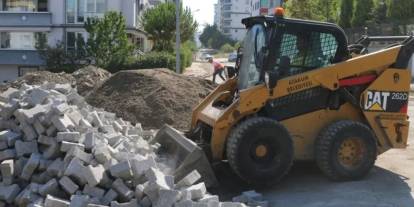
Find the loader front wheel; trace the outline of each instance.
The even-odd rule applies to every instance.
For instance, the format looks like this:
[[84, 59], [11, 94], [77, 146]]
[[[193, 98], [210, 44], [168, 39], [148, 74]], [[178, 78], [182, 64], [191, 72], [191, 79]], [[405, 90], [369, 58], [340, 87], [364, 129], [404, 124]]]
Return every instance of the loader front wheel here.
[[250, 184], [261, 186], [262, 185], [268, 185], [279, 181], [283, 176], [287, 174], [292, 164], [294, 155], [293, 142], [286, 128], [275, 120], [265, 118], [255, 117], [247, 120], [235, 127], [227, 141], [227, 158], [232, 169], [237, 174], [245, 181]]
[[374, 166], [377, 155], [377, 147], [374, 134], [369, 127], [359, 122], [343, 120], [332, 124], [322, 131], [315, 143], [315, 155], [316, 161], [319, 167], [324, 174], [331, 179], [338, 181], [357, 180], [365, 176], [370, 170]]

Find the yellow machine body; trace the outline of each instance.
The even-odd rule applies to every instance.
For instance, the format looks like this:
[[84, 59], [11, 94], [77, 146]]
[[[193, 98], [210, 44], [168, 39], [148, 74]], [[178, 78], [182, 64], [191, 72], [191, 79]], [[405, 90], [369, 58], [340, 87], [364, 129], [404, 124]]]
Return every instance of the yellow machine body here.
[[294, 143], [295, 160], [314, 160], [314, 142], [321, 130], [337, 120], [352, 120], [366, 123], [374, 132], [377, 139], [378, 154], [382, 153], [392, 148], [403, 148], [407, 146], [409, 123], [407, 114], [403, 111], [395, 112], [386, 111], [391, 100], [408, 100], [409, 88], [411, 77], [410, 71], [392, 68], [398, 57], [402, 46], [397, 46], [366, 55], [358, 56], [345, 61], [322, 68], [280, 79], [275, 88], [269, 89], [264, 83], [238, 92], [240, 97], [228, 107], [216, 107], [216, 103], [220, 101], [229, 101], [237, 87], [237, 78], [231, 79], [219, 86], [202, 102], [193, 110], [192, 129], [196, 128], [198, 124], [202, 123], [211, 127], [211, 135], [210, 144], [212, 159], [218, 161], [226, 159], [225, 155], [226, 141], [234, 127], [243, 120], [249, 117], [254, 116], [263, 108], [268, 101], [301, 92], [318, 86], [334, 92], [340, 88], [341, 80], [368, 75], [373, 75], [377, 78], [361, 93], [359, 107], [349, 103], [342, 104], [339, 109], [334, 110], [327, 108], [307, 113], [280, 121], [287, 129], [291, 135]]

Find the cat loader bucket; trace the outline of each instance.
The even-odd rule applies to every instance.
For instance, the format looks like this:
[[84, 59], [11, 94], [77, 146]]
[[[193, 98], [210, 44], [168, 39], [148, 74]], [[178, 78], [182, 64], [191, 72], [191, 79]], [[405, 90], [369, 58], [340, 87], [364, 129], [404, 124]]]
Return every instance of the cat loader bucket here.
[[201, 180], [205, 183], [207, 187], [215, 187], [218, 183], [213, 170], [203, 150], [194, 142], [186, 137], [178, 131], [170, 126], [166, 125], [160, 129], [156, 135], [150, 142], [152, 144], [159, 143], [161, 146], [158, 155], [168, 160], [167, 162], [168, 167], [172, 169], [172, 173], [174, 176], [176, 181], [179, 181], [194, 170], [197, 170], [201, 176]]

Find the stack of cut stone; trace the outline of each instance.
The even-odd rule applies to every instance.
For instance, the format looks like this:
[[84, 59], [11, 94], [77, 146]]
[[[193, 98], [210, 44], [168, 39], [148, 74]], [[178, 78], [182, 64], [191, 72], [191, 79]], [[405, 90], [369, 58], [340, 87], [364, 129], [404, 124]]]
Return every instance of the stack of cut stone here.
[[173, 176], [167, 175], [161, 170], [159, 160], [155, 154], [160, 144], [151, 145], [146, 141], [152, 137], [153, 132], [142, 130], [139, 124], [134, 126], [110, 113], [89, 106], [79, 94], [70, 85], [46, 83], [40, 86], [34, 86], [24, 85], [19, 89], [10, 88], [0, 95], [0, 169], [1, 173], [0, 196], [0, 206], [31, 206], [62, 207], [66, 206], [77, 207], [96, 206], [151, 207], [189, 206], [212, 207], [216, 206], [229, 207], [245, 206], [244, 204], [232, 202], [219, 202], [218, 197], [207, 194], [204, 182], [197, 183], [201, 177], [198, 172], [194, 171], [181, 180], [175, 181]]

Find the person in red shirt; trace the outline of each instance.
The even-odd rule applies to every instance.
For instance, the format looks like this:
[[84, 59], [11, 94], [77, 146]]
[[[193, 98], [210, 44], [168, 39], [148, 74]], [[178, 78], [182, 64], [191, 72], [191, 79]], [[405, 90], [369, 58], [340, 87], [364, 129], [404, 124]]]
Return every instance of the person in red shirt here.
[[218, 61], [214, 61], [213, 58], [210, 58], [209, 61], [209, 63], [213, 64], [214, 69], [213, 78], [213, 82], [215, 83], [216, 76], [219, 75], [220, 78], [224, 81], [225, 81], [225, 79], [223, 75], [223, 73], [225, 69], [223, 64]]

